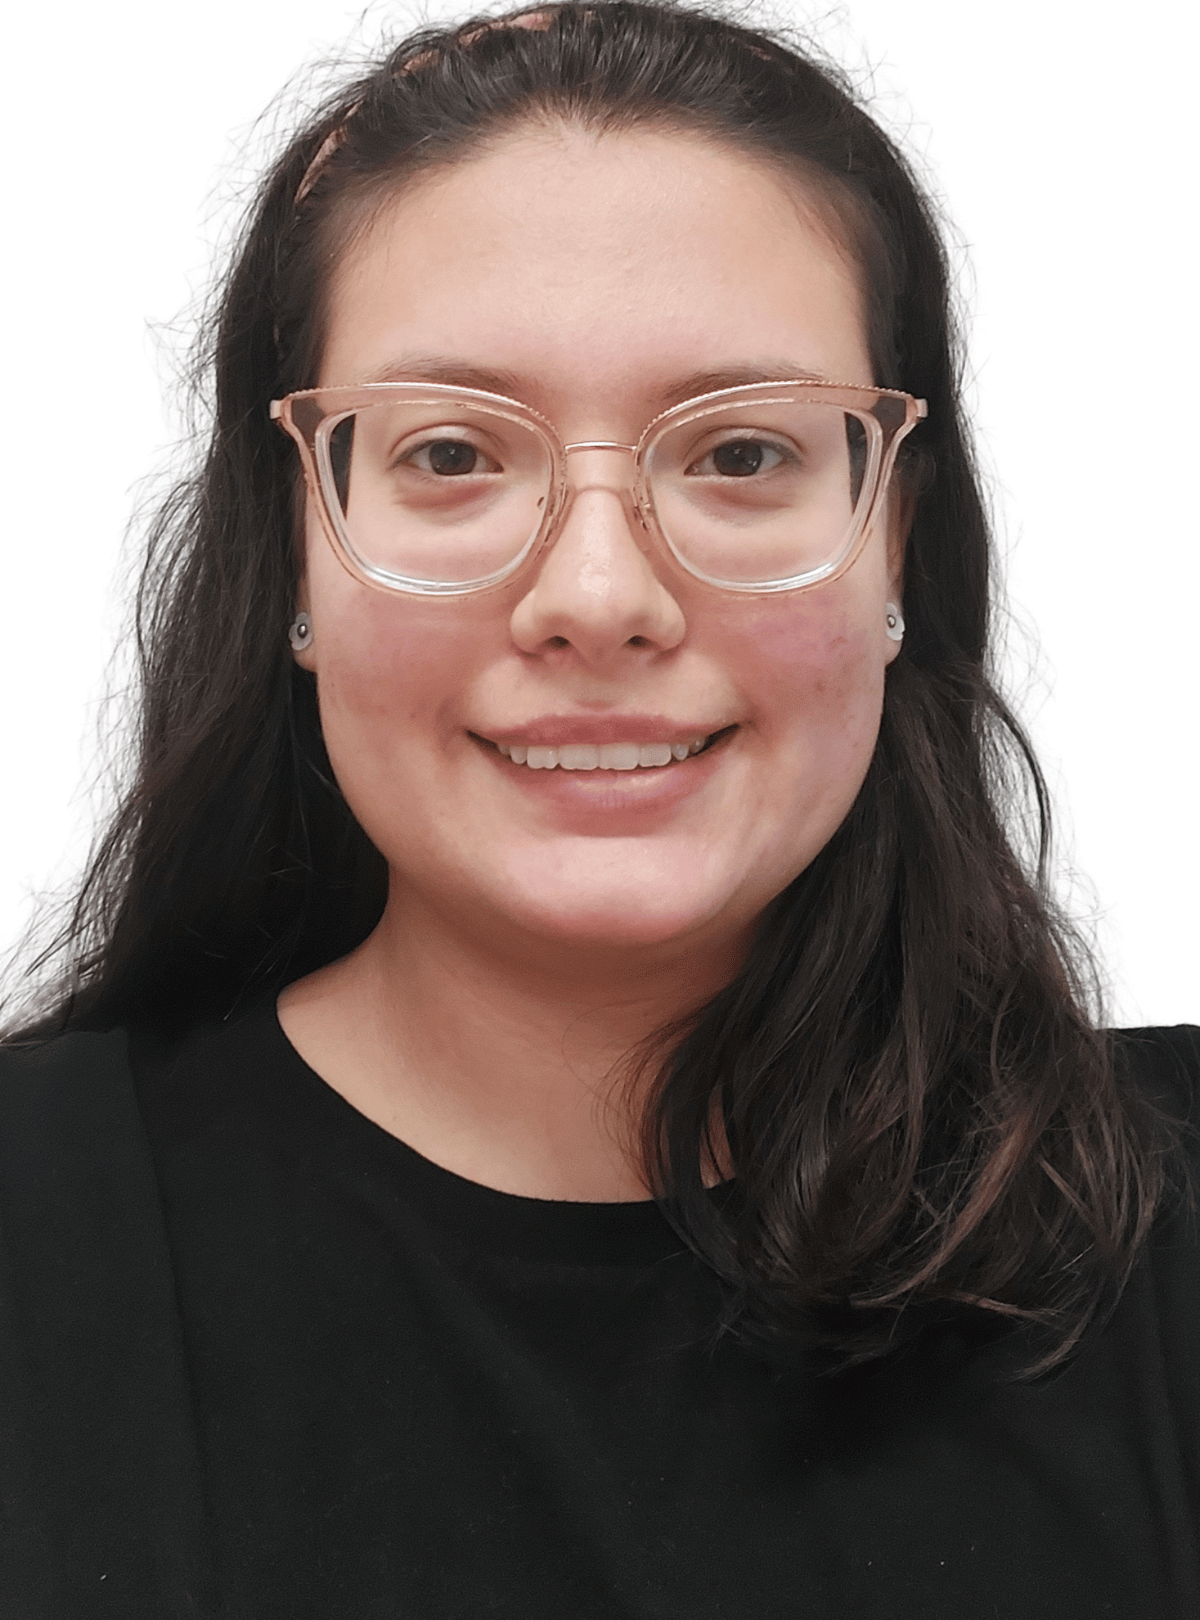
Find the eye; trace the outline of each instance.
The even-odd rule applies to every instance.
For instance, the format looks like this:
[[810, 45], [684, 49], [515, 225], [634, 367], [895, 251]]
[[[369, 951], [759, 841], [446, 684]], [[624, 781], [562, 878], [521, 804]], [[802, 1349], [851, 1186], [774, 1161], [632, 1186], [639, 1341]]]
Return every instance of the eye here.
[[779, 446], [757, 438], [741, 437], [728, 440], [715, 446], [687, 467], [686, 474], [693, 476], [716, 476], [722, 478], [748, 478], [781, 465], [786, 458], [786, 452]]
[[464, 440], [443, 438], [426, 441], [404, 455], [403, 461], [421, 471], [448, 478], [498, 472], [499, 466], [479, 448]]

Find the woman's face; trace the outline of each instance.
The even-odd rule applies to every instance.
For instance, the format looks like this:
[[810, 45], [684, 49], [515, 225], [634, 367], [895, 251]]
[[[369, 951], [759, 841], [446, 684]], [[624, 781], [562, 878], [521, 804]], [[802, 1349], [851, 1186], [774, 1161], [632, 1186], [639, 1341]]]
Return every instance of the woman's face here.
[[[391, 907], [409, 904], [518, 950], [534, 941], [561, 947], [727, 948], [830, 839], [858, 793], [877, 737], [886, 665], [898, 648], [885, 632], [885, 602], [900, 595], [896, 500], [845, 577], [804, 594], [722, 594], [649, 551], [627, 500], [631, 458], [605, 451], [571, 454], [574, 497], [557, 540], [531, 575], [477, 596], [438, 598], [382, 594], [345, 573], [309, 511], [303, 604], [313, 616], [314, 642], [299, 658], [316, 672], [325, 741], [346, 800], [392, 868]], [[486, 386], [523, 400], [553, 422], [563, 442], [602, 440], [631, 444], [666, 402], [769, 372], [872, 384], [856, 275], [800, 189], [739, 153], [686, 134], [639, 132], [600, 136], [552, 127], [508, 135], [484, 154], [406, 188], [349, 249], [335, 276], [320, 385], [350, 384], [380, 375]], [[702, 753], [637, 770], [531, 769], [496, 746], [679, 745], [716, 737]]]

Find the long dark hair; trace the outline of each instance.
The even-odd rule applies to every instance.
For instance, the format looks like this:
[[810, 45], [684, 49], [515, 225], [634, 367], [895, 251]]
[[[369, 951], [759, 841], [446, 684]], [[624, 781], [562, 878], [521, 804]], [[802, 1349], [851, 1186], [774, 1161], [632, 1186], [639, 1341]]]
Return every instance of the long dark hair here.
[[[905, 570], [905, 648], [890, 670], [875, 758], [849, 817], [817, 859], [770, 907], [744, 969], [706, 1008], [641, 1055], [643, 1152], [651, 1183], [682, 1235], [728, 1283], [727, 1323], [775, 1355], [815, 1342], [837, 1367], [880, 1357], [945, 1312], [1030, 1325], [1042, 1335], [1025, 1371], [1054, 1365], [1117, 1296], [1165, 1189], [1156, 1120], [1125, 1081], [1089, 1016], [1086, 959], [1047, 898], [1047, 793], [1026, 739], [990, 679], [991, 556], [987, 523], [962, 419], [944, 251], [929, 207], [904, 160], [833, 70], [775, 38], [672, 3], [571, 2], [541, 9], [531, 27], [491, 18], [414, 34], [330, 102], [274, 163], [258, 194], [209, 334], [216, 416], [206, 462], [157, 515], [137, 606], [143, 697], [136, 778], [96, 852], [59, 947], [62, 975], [23, 1037], [128, 1024], [180, 1030], [266, 995], [357, 946], [382, 914], [388, 874], [339, 793], [322, 743], [312, 677], [295, 666], [285, 638], [296, 590], [294, 449], [268, 420], [267, 401], [315, 381], [330, 263], [366, 213], [415, 171], [462, 160], [508, 126], [550, 116], [605, 130], [655, 122], [703, 132], [800, 174], [834, 212], [864, 275], [875, 380], [925, 397], [930, 407], [901, 472], [916, 506]], [[715, 1108], [735, 1171], [728, 1197], [707, 1194], [701, 1167]], [[1030, 806], [1034, 853], [1024, 862], [1014, 850], [1014, 814]]]

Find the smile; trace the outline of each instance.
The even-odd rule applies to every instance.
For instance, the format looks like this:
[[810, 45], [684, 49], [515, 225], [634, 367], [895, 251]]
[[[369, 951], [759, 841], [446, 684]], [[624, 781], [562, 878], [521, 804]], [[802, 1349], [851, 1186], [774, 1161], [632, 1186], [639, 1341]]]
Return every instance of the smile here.
[[721, 732], [675, 743], [652, 743], [618, 742], [601, 744], [573, 743], [551, 746], [494, 744], [500, 753], [515, 764], [534, 770], [560, 769], [569, 771], [658, 769], [682, 761], [703, 751]]

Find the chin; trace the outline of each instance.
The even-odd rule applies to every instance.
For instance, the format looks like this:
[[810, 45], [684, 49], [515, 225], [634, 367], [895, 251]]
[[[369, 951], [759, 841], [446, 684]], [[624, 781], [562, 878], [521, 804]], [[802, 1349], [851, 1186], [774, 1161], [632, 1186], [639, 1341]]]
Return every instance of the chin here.
[[509, 916], [526, 932], [565, 948], [581, 951], [654, 951], [677, 943], [690, 942], [719, 920], [723, 932], [729, 926], [725, 918], [729, 902], [718, 897], [665, 891], [655, 896], [646, 886], [624, 888], [619, 892], [570, 892], [551, 901], [544, 890], [509, 899]]

